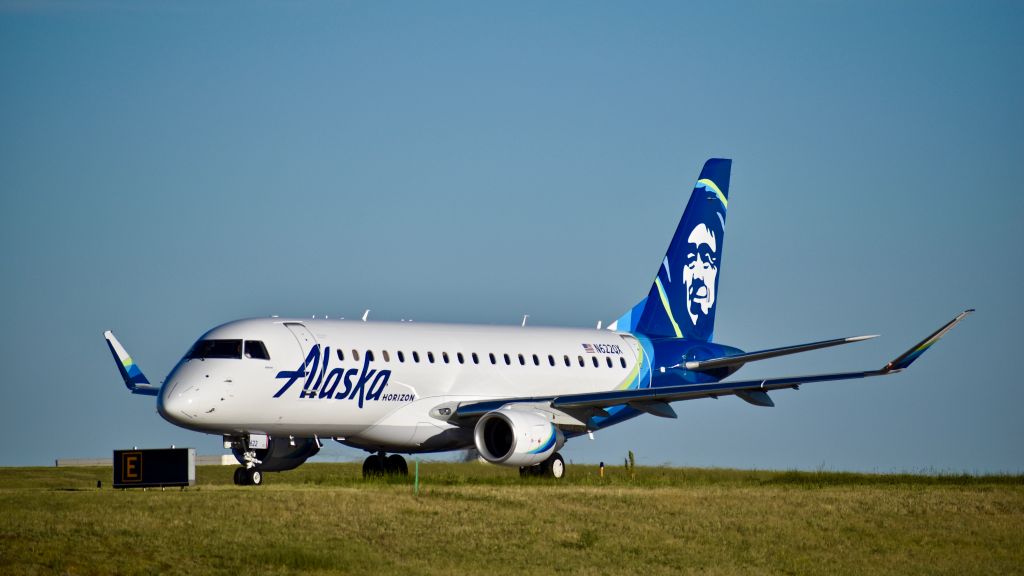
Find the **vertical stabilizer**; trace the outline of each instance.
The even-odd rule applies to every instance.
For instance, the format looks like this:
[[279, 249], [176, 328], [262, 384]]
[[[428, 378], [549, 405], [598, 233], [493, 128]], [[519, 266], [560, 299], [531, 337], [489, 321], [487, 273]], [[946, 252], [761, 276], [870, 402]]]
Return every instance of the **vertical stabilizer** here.
[[633, 330], [647, 335], [675, 337], [704, 341], [712, 341], [717, 302], [731, 166], [730, 159], [711, 159], [706, 162], [694, 187], [681, 219], [647, 297], [623, 316], [617, 327], [621, 330]]

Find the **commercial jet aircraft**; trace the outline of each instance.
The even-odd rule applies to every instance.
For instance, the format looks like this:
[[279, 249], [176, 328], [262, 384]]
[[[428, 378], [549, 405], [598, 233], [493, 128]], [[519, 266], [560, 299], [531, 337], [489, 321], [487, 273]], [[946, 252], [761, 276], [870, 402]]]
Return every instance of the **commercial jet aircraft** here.
[[171, 423], [196, 431], [220, 435], [242, 465], [235, 473], [236, 485], [259, 485], [265, 472], [293, 469], [318, 452], [326, 438], [370, 452], [363, 465], [364, 476], [409, 473], [403, 455], [475, 448], [487, 462], [519, 468], [521, 474], [562, 478], [566, 466], [558, 452], [568, 439], [597, 431], [642, 414], [676, 418], [671, 402], [733, 395], [755, 406], [774, 406], [768, 392], [812, 383], [896, 374], [906, 368], [973, 310], [966, 310], [912, 348], [880, 368], [863, 371], [748, 380], [726, 380], [746, 363], [864, 340], [874, 336], [850, 337], [750, 352], [715, 342], [713, 336], [732, 160], [712, 158], [705, 163], [647, 296], [605, 329], [468, 325], [364, 321], [270, 317], [229, 322], [205, 332], [159, 386], [150, 383], [111, 332], [104, 333], [126, 386], [135, 394], [156, 396], [159, 414]]

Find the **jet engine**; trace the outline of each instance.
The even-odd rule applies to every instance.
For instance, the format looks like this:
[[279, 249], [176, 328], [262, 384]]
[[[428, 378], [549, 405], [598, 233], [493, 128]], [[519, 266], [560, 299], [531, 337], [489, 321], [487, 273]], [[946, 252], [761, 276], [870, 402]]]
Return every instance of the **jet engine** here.
[[480, 418], [474, 429], [474, 437], [475, 445], [481, 456], [488, 462], [509, 466], [525, 467], [541, 463], [564, 445], [565, 438], [562, 432], [545, 416], [538, 412], [519, 409], [501, 409], [487, 413]]
[[[293, 469], [301, 465], [309, 458], [318, 453], [320, 448], [315, 438], [295, 438], [293, 446], [288, 438], [281, 438], [271, 437], [268, 441], [268, 448], [254, 450], [256, 458], [261, 462], [257, 468], [262, 471], [284, 471]], [[232, 448], [232, 452], [240, 464], [245, 464], [241, 449]]]

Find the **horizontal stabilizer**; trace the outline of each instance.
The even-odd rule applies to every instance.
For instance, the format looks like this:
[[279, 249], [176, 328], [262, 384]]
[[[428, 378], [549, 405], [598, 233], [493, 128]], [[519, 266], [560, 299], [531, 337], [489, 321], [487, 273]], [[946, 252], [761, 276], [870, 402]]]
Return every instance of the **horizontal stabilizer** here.
[[104, 336], [108, 346], [114, 358], [115, 362], [127, 388], [134, 394], [138, 394], [154, 396], [158, 394], [160, 389], [158, 386], [153, 386], [131, 358], [111, 331], [105, 331]]
[[861, 336], [842, 338], [759, 351], [698, 361], [689, 361], [683, 365], [687, 370], [696, 371], [707, 371], [727, 367], [742, 365], [749, 362], [772, 358], [866, 340], [878, 337], [876, 335]]

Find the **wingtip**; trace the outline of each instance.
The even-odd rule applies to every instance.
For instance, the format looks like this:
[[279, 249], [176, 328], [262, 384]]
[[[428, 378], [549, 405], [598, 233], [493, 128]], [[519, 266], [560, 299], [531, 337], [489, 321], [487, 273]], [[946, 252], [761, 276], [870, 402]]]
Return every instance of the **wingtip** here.
[[876, 338], [881, 335], [875, 334], [870, 335], [864, 335], [846, 338], [846, 342], [851, 342], [849, 343], [863, 341]]
[[968, 315], [974, 311], [974, 309], [967, 309], [959, 314], [936, 331], [900, 356], [887, 364], [882, 370], [883, 373], [891, 372], [909, 367], [915, 360], [937, 342], [957, 325]]

